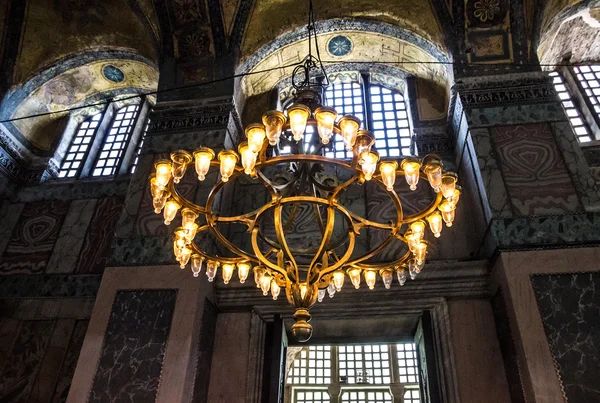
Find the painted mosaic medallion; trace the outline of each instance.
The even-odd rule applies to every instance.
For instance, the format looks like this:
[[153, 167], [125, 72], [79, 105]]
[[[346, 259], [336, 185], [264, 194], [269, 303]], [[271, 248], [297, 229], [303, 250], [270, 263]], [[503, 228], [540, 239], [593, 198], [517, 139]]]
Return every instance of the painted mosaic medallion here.
[[334, 56], [338, 56], [339, 57], [347, 55], [352, 49], [352, 43], [348, 37], [341, 35], [339, 35], [332, 38], [328, 43], [327, 48], [330, 54]]
[[112, 65], [106, 65], [105, 67], [104, 65], [102, 72], [104, 76], [107, 80], [119, 83], [120, 82], [124, 81], [125, 77], [125, 75], [123, 71], [116, 67]]

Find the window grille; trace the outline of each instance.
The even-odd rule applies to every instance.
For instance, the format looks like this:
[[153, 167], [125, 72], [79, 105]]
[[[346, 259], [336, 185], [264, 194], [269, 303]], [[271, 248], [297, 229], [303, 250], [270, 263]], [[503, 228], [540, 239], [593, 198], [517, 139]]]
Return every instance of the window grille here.
[[294, 401], [297, 403], [330, 403], [330, 397], [328, 393], [324, 391], [302, 390], [296, 390], [295, 392]]
[[411, 343], [396, 344], [397, 351], [397, 355], [400, 383], [418, 383], [418, 366], [415, 345]]
[[373, 124], [372, 131], [376, 141], [375, 146], [379, 152], [381, 157], [399, 157], [403, 155], [410, 155], [411, 133], [408, 117], [407, 107], [403, 95], [398, 92], [394, 92], [384, 87], [377, 85], [371, 85], [369, 89], [372, 112], [372, 116]]
[[71, 141], [71, 143], [63, 160], [59, 172], [59, 178], [72, 178], [77, 176], [80, 174], [103, 116], [102, 112], [91, 116], [81, 123], [75, 135]]
[[104, 139], [103, 145], [92, 173], [93, 176], [114, 176], [119, 167], [133, 131], [139, 109], [139, 104], [122, 107], [116, 112], [109, 130]]
[[143, 146], [150, 122], [149, 119], [148, 121], [145, 128], [140, 140], [137, 148], [136, 151], [133, 163], [131, 165], [130, 172], [132, 175], [135, 171], [137, 167]]
[[[327, 106], [332, 107], [337, 111], [339, 116], [346, 115], [353, 115], [363, 121], [363, 127], [365, 118], [364, 109], [364, 99], [363, 86], [355, 82], [350, 83], [342, 83], [330, 85], [325, 92], [325, 99]], [[351, 158], [352, 153], [347, 153], [341, 136], [334, 136], [333, 150], [326, 155], [332, 158], [347, 159]]]
[[310, 346], [302, 350], [294, 361], [291, 374], [288, 378], [288, 383], [297, 384], [329, 384], [331, 380], [331, 346]]
[[600, 117], [600, 65], [593, 65], [589, 66], [584, 66], [574, 67], [574, 71], [577, 78], [591, 104], [591, 107], [596, 116]]
[[352, 390], [343, 392], [342, 397], [342, 403], [393, 403], [392, 395], [387, 391], [378, 391], [374, 390], [360, 391], [356, 391]]
[[588, 142], [592, 140], [590, 132], [577, 107], [574, 103], [569, 92], [564, 83], [563, 78], [558, 72], [553, 72], [549, 74], [553, 81], [554, 87], [560, 99], [566, 114], [577, 137], [580, 142]]
[[349, 345], [347, 346], [339, 346], [338, 362], [339, 362], [340, 379], [342, 383], [345, 381], [350, 384], [360, 384], [364, 383], [373, 384], [391, 384], [390, 357], [388, 345]]

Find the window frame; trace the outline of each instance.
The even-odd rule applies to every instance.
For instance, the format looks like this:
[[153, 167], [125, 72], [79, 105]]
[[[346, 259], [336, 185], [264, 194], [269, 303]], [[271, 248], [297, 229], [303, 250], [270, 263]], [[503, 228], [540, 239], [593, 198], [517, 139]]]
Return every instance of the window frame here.
[[[59, 167], [56, 179], [61, 180], [98, 179], [111, 179], [123, 175], [131, 173], [132, 167], [147, 126], [147, 118], [151, 105], [149, 100], [145, 95], [140, 95], [137, 102], [121, 103], [118, 99], [109, 101], [102, 110], [96, 113], [91, 113], [79, 122], [75, 122], [75, 117], [71, 115], [71, 121], [59, 146], [54, 159]], [[137, 111], [131, 126], [131, 131], [113, 175], [92, 175], [95, 169], [115, 119], [121, 109], [134, 103], [138, 105]], [[60, 177], [61, 172], [72, 145], [76, 138], [82, 124], [93, 116], [102, 115], [99, 123], [95, 130], [93, 137], [75, 176], [68, 176]]]

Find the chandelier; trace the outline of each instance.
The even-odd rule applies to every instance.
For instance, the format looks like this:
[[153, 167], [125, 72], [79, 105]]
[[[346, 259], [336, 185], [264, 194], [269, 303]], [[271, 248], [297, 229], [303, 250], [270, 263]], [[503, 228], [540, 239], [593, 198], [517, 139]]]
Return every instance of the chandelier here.
[[[213, 281], [220, 268], [224, 284], [230, 283], [235, 271], [242, 284], [251, 274], [264, 295], [277, 299], [283, 289], [288, 301], [295, 309], [292, 331], [294, 338], [301, 342], [309, 340], [312, 334], [309, 309], [318, 301], [341, 291], [347, 275], [355, 288], [359, 289], [362, 277], [372, 291], [379, 276], [386, 290], [390, 288], [395, 273], [401, 286], [421, 271], [425, 263], [428, 245], [424, 238], [427, 227], [438, 239], [444, 224], [452, 226], [461, 192], [456, 174], [444, 171], [441, 159], [432, 153], [421, 159], [381, 160], [374, 146], [375, 140], [369, 131], [362, 129], [359, 118], [348, 115], [339, 117], [335, 109], [321, 105], [322, 87], [328, 83], [320, 59], [313, 56], [309, 47], [309, 54], [293, 73], [292, 84], [296, 90], [295, 102], [283, 112], [275, 110], [265, 112], [260, 123], [245, 127], [246, 141], [240, 143], [237, 150], [223, 150], [216, 154], [211, 148], [201, 147], [191, 152], [183, 150], [172, 152], [170, 160], [159, 160], [149, 180], [156, 214], [163, 214], [167, 226], [179, 215], [181, 224], [174, 231], [174, 254], [182, 269], [189, 267], [196, 278], [204, 267], [209, 281]], [[375, 222], [353, 211], [341, 201], [345, 192], [353, 186], [363, 185], [370, 180], [386, 192], [395, 208], [394, 219], [387, 223]], [[241, 215], [227, 216], [219, 210], [217, 198], [227, 184], [244, 176], [263, 186], [270, 196], [269, 201], [255, 210]], [[219, 173], [203, 206], [187, 199], [176, 189], [182, 178], [193, 170], [201, 182], [211, 173]], [[419, 186], [431, 186], [434, 196], [427, 207], [411, 215], [404, 215], [402, 199], [395, 189], [407, 185], [413, 192]], [[293, 224], [299, 212], [313, 212], [312, 223], [318, 227], [319, 236], [308, 247], [306, 240], [293, 234]], [[241, 224], [249, 235], [251, 251], [244, 250], [223, 234], [223, 225]], [[371, 228], [387, 234], [376, 246], [357, 254], [357, 236]], [[338, 159], [325, 154], [334, 147], [336, 137], [342, 140], [351, 159]], [[395, 242], [400, 243], [392, 260], [382, 262], [376, 258]], [[196, 241], [198, 237], [210, 237], [221, 247], [201, 248]], [[311, 3], [309, 14], [309, 45], [314, 38], [314, 22]], [[312, 70], [320, 70], [324, 79], [318, 82], [311, 75]]]

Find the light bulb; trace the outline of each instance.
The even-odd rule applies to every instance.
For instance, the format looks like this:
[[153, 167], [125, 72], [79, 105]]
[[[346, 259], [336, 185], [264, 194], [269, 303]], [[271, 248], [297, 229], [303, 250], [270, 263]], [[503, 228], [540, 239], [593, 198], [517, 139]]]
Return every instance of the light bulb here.
[[333, 129], [337, 116], [337, 112], [332, 108], [323, 106], [316, 109], [314, 113], [315, 119], [317, 122], [317, 127], [319, 135], [321, 139], [322, 144], [328, 144], [330, 140], [333, 135]]
[[260, 282], [262, 291], [264, 296], [268, 295], [270, 289], [272, 277], [269, 273], [265, 271], [264, 275], [262, 277]]
[[462, 188], [456, 184], [453, 195], [451, 198], [448, 198], [448, 202], [449, 202], [456, 207], [460, 198]]
[[195, 166], [196, 172], [198, 176], [198, 180], [203, 181], [205, 178], [210, 168], [210, 164], [213, 159], [215, 155], [214, 151], [209, 148], [203, 147], [194, 152]]
[[170, 195], [168, 192], [164, 192], [162, 196], [159, 199], [153, 198], [153, 203], [154, 211], [156, 214], [160, 214], [165, 205], [166, 202]]
[[382, 278], [384, 285], [386, 289], [390, 289], [393, 279], [393, 273], [391, 269], [385, 269], [379, 272]]
[[456, 185], [457, 179], [457, 175], [452, 172], [447, 172], [442, 174], [441, 191], [444, 198], [449, 199], [453, 197]]
[[322, 302], [323, 301], [327, 291], [326, 289], [319, 289], [318, 292], [318, 302]]
[[232, 174], [234, 173], [236, 164], [238, 160], [238, 156], [234, 151], [230, 150], [225, 150], [220, 152], [218, 156], [220, 163], [220, 173], [222, 177], [221, 179], [223, 182], [227, 182]]
[[350, 115], [346, 115], [341, 118], [338, 123], [345, 146], [347, 151], [352, 151], [355, 144], [361, 122], [357, 117]]
[[264, 268], [260, 266], [256, 266], [253, 270], [254, 275], [254, 279], [257, 288], [261, 288], [261, 281], [263, 276], [265, 272], [265, 270]]
[[362, 155], [366, 152], [370, 152], [373, 145], [375, 141], [368, 130], [362, 129], [358, 131], [358, 133], [355, 144], [355, 154], [358, 158], [358, 163], [361, 164], [362, 162]]
[[427, 176], [429, 183], [436, 193], [440, 192], [442, 183], [442, 164], [438, 157], [434, 155], [429, 155], [424, 158], [423, 163], [423, 171]]
[[424, 221], [420, 220], [419, 220], [410, 224], [410, 228], [412, 233], [416, 235], [419, 241], [423, 239], [426, 225]]
[[441, 212], [443, 219], [447, 226], [447, 227], [451, 227], [453, 222], [455, 218], [455, 206], [451, 203], [447, 201], [446, 201], [442, 203], [441, 203], [438, 208]]
[[247, 175], [251, 175], [254, 169], [256, 162], [257, 154], [251, 150], [247, 142], [241, 142], [238, 148], [238, 151], [241, 157], [242, 166], [244, 167], [244, 171]]
[[217, 261], [210, 260], [207, 262], [206, 269], [206, 274], [209, 282], [213, 282], [216, 275], [219, 264], [219, 262]]
[[261, 150], [266, 136], [265, 127], [261, 124], [251, 124], [246, 128], [245, 133], [248, 140], [248, 146], [253, 153], [257, 153]]
[[237, 264], [238, 271], [238, 275], [240, 282], [240, 283], [244, 284], [249, 274], [251, 267], [250, 263], [246, 262], [241, 262]]
[[402, 286], [406, 283], [407, 277], [406, 271], [404, 267], [400, 267], [402, 268], [397, 269], [397, 276], [400, 286]]
[[285, 115], [281, 112], [276, 110], [272, 110], [265, 113], [262, 117], [262, 122], [265, 127], [266, 135], [270, 145], [272, 146], [276, 145], [278, 141], [281, 134], [283, 125], [285, 122]]
[[174, 183], [179, 183], [181, 179], [184, 175], [186, 171], [188, 164], [192, 161], [192, 157], [187, 151], [179, 150], [174, 152], [170, 155], [172, 162], [172, 175]]
[[361, 168], [363, 172], [364, 178], [367, 181], [372, 179], [372, 177], [376, 170], [379, 157], [378, 153], [375, 151], [370, 151], [368, 152], [363, 152], [361, 155]]
[[153, 173], [153, 175], [150, 180], [150, 186], [151, 190], [152, 198], [160, 200], [162, 197], [164, 193], [165, 189], [165, 187], [158, 185], [157, 180], [155, 175]]
[[275, 280], [272, 280], [271, 283], [271, 294], [273, 298], [273, 300], [277, 300], [281, 290], [280, 286], [277, 284]]
[[415, 259], [418, 264], [422, 264], [424, 263], [427, 252], [427, 242], [423, 241], [416, 245], [414, 253]]
[[354, 285], [355, 289], [359, 289], [360, 287], [361, 278], [360, 277], [361, 273], [361, 269], [355, 268], [353, 268], [348, 271], [349, 276], [351, 280], [351, 283]]
[[331, 279], [329, 284], [327, 288], [327, 291], [329, 298], [333, 298], [336, 292], [335, 287], [333, 280], [334, 279]]
[[193, 251], [189, 248], [185, 247], [181, 249], [179, 257], [180, 269], [184, 269], [188, 262], [191, 256]]
[[165, 203], [163, 214], [164, 214], [164, 221], [165, 225], [170, 225], [170, 224], [175, 217], [177, 213], [177, 212], [181, 206], [180, 204], [173, 200], [170, 200]]
[[164, 188], [168, 185], [169, 181], [171, 178], [172, 165], [170, 161], [166, 160], [161, 160], [156, 163], [155, 166], [156, 171], [155, 176], [157, 185]]
[[307, 106], [300, 104], [294, 104], [287, 109], [288, 117], [291, 130], [295, 141], [299, 141], [303, 138], [307, 123], [308, 118], [310, 117], [311, 111]]
[[393, 191], [396, 178], [396, 170], [399, 164], [395, 161], [386, 161], [380, 163], [379, 169], [381, 174], [381, 179], [383, 183], [388, 191]]
[[308, 289], [306, 284], [304, 283], [302, 283], [299, 285], [300, 293], [301, 300], [304, 300]]
[[442, 217], [438, 210], [436, 211], [427, 216], [427, 220], [429, 223], [430, 229], [433, 234], [436, 238], [440, 237], [443, 226], [443, 222]]
[[364, 273], [365, 280], [367, 285], [370, 290], [373, 290], [375, 286], [376, 280], [376, 272], [372, 270], [365, 270]]
[[222, 266], [222, 272], [223, 280], [224, 284], [229, 284], [230, 281], [233, 275], [233, 270], [234, 272], [235, 265], [230, 263], [224, 263]]
[[198, 277], [201, 270], [204, 259], [202, 256], [195, 254], [191, 256], [191, 266], [192, 272], [194, 277]]
[[404, 172], [405, 178], [407, 183], [412, 191], [416, 190], [419, 179], [419, 175], [421, 164], [418, 159], [410, 158], [405, 158], [401, 164], [401, 168]]
[[333, 279], [336, 292], [340, 292], [342, 288], [344, 283], [345, 275], [343, 271], [342, 270], [338, 270], [333, 273]]

